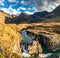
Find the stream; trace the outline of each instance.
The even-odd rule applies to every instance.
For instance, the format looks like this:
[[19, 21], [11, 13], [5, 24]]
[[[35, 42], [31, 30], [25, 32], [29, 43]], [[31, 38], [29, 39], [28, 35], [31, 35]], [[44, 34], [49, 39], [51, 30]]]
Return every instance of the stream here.
[[[24, 31], [21, 31], [22, 39], [24, 43], [24, 44], [21, 45], [23, 52], [22, 51], [22, 56], [26, 57], [30, 57], [30, 55], [28, 53], [28, 44], [32, 42], [33, 41], [32, 37], [28, 36], [26, 30], [22, 30]], [[39, 54], [39, 56], [44, 58], [45, 57], [51, 56], [52, 53], [43, 54], [45, 53], [41, 54]]]

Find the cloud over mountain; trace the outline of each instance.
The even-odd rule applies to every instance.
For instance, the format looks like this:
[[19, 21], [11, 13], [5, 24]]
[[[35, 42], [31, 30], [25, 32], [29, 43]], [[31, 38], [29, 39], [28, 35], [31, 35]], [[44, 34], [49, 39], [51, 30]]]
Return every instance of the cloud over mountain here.
[[[11, 14], [16, 14], [15, 15], [22, 12], [26, 13], [24, 12], [28, 13], [33, 14], [34, 12], [47, 10], [48, 11], [50, 12], [51, 11], [54, 9], [56, 8], [54, 7], [58, 7], [56, 6], [60, 5], [60, 0], [0, 0], [0, 9]], [[10, 13], [10, 11], [11, 11], [11, 12]], [[16, 12], [17, 13], [15, 13], [15, 12]]]
[[36, 8], [41, 11], [45, 10], [49, 11], [53, 11], [51, 10], [55, 9], [55, 7], [56, 7], [60, 4], [60, 0], [34, 0], [35, 2]]

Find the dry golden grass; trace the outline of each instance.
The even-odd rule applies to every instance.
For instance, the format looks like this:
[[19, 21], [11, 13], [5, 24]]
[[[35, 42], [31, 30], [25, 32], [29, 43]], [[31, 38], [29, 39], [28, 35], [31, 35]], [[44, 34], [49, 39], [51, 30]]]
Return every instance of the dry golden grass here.
[[60, 23], [53, 23], [49, 22], [51, 23], [35, 23], [31, 25], [33, 26], [29, 26], [29, 27], [28, 31], [36, 33], [36, 34], [41, 33], [54, 34], [60, 34]]

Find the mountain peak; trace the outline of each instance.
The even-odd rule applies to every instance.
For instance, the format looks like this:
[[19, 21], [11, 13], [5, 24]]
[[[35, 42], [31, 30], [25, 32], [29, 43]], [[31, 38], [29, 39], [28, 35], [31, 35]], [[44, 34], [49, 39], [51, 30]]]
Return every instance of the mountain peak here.
[[53, 13], [60, 13], [60, 5], [56, 7], [53, 11]]

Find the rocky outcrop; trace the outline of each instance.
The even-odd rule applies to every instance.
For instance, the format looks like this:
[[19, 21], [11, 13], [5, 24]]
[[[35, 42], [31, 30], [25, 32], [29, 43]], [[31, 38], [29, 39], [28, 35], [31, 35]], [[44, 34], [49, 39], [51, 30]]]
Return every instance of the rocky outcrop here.
[[[25, 41], [28, 40], [28, 38], [33, 42], [32, 45], [29, 45], [28, 50], [30, 50], [29, 52], [31, 54], [35, 53], [35, 51], [32, 52], [32, 50], [34, 50], [34, 49], [36, 50], [35, 48], [33, 48], [35, 44], [37, 46], [37, 44], [38, 44], [38, 47], [39, 45], [43, 45], [47, 47], [47, 50], [51, 51], [51, 52], [55, 52], [60, 49], [60, 34], [55, 33], [56, 31], [52, 33], [52, 32], [50, 32], [50, 30], [54, 31], [52, 28], [50, 29], [50, 27], [48, 28], [49, 32], [47, 32], [47, 30], [45, 30], [45, 27], [44, 30], [40, 30], [43, 29], [43, 27], [42, 28], [40, 27], [40, 29], [39, 30], [37, 29], [38, 27], [36, 27], [36, 30], [34, 26], [34, 29], [32, 28], [31, 29], [27, 29], [27, 31], [25, 31], [26, 32], [26, 36], [28, 36], [28, 38], [27, 39], [25, 39]], [[55, 27], [56, 29], [55, 30], [58, 28]], [[34, 40], [37, 40], [36, 42]], [[36, 52], [37, 53], [38, 51]], [[35, 30], [33, 31], [33, 30]], [[37, 42], [38, 41], [38, 43]], [[59, 29], [58, 29], [59, 30]], [[40, 31], [41, 31], [41, 32]], [[24, 37], [25, 38], [25, 37]], [[39, 44], [38, 43], [39, 43]], [[31, 50], [30, 49], [31, 49]]]
[[60, 49], [60, 35], [56, 34], [54, 35], [42, 34], [43, 35], [39, 35], [41, 36], [40, 39], [40, 41], [41, 39], [45, 46], [46, 45], [50, 51], [55, 52]]
[[[30, 33], [34, 34], [31, 36], [36, 38], [35, 39], [37, 38], [38, 42], [39, 42], [38, 47], [40, 43], [41, 44], [47, 47], [48, 50], [52, 52], [55, 52], [60, 49], [60, 35], [58, 34], [47, 34], [41, 33], [35, 34], [31, 32]], [[34, 50], [35, 49], [30, 47], [34, 46], [35, 43], [33, 42], [32, 46], [28, 47], [32, 49], [30, 50]], [[37, 46], [37, 41], [36, 44]]]
[[33, 41], [32, 45], [29, 45], [28, 48], [28, 53], [31, 55], [42, 53], [42, 48], [38, 41]]
[[53, 11], [53, 13], [58, 14], [60, 14], [60, 5], [56, 7]]

